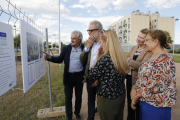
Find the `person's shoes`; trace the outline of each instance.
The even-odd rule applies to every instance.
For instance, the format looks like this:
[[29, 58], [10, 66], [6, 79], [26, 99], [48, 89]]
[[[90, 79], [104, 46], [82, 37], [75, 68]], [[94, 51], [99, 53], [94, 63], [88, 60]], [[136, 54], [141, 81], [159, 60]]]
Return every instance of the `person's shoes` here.
[[72, 118], [68, 118], [65, 120], [72, 120]]
[[96, 106], [95, 110], [95, 114], [97, 114], [98, 113], [97, 108]]
[[80, 115], [76, 115], [76, 120], [82, 120], [82, 119]]

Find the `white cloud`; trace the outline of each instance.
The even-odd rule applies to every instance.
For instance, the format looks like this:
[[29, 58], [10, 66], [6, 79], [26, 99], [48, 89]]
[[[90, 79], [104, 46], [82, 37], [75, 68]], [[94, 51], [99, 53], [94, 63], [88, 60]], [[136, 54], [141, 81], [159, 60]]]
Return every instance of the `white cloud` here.
[[86, 31], [88, 28], [89, 22], [94, 21], [92, 20], [97, 20], [101, 22], [103, 26], [104, 29], [107, 29], [107, 26], [116, 21], [122, 18], [124, 16], [112, 16], [98, 17], [100, 18], [96, 17], [87, 18], [81, 17], [77, 17], [65, 16], [66, 19], [76, 22], [82, 23], [82, 24], [87, 26], [85, 30], [82, 30], [86, 32], [83, 32], [83, 39], [84, 41], [88, 39], [89, 36], [88, 35]]
[[100, 13], [104, 13], [104, 9], [105, 11], [107, 7], [110, 7], [108, 6], [112, 4], [113, 6], [114, 4], [114, 8], [115, 10], [122, 9], [126, 9], [130, 8], [135, 7], [137, 6], [137, 2], [136, 4], [135, 0], [112, 0], [114, 1], [110, 0], [80, 0], [78, 1], [82, 4], [91, 4], [91, 6], [95, 7], [99, 12]]
[[35, 23], [36, 23], [40, 26], [44, 27], [48, 27], [48, 28], [55, 25], [58, 25], [58, 21], [56, 20], [44, 19], [40, 18], [36, 20]]
[[132, 8], [137, 6], [137, 2], [136, 4], [135, 0], [113, 0], [112, 3], [115, 7], [113, 8], [116, 10], [123, 9], [127, 9]]
[[82, 13], [79, 13], [78, 16], [82, 15]]
[[[40, 26], [48, 28], [56, 25], [57, 27], [59, 23], [58, 22], [57, 16], [50, 15], [44, 14], [40, 14], [42, 15], [39, 15], [35, 21], [35, 23], [36, 23]], [[62, 26], [62, 24], [59, 25]]]
[[146, 4], [146, 7], [149, 7], [154, 8], [154, 7], [162, 9], [165, 8], [170, 8], [175, 6], [179, 4], [180, 4], [180, 0], [146, 0], [146, 1], [142, 3]]
[[63, 2], [67, 2], [69, 0], [63, 0]]
[[89, 13], [93, 13], [95, 12], [90, 10], [92, 9], [88, 9], [87, 13], [88, 12]]
[[[11, 0], [11, 2], [14, 6], [16, 3], [16, 6], [18, 9], [22, 8], [21, 9], [24, 14], [24, 11], [32, 13], [41, 13], [50, 14], [57, 15], [58, 13], [58, 2], [57, 0], [53, 1], [49, 0], [32, 0], [28, 1], [24, 0], [13, 0], [13, 1]], [[64, 4], [62, 4], [61, 3], [60, 8], [61, 15], [66, 15], [70, 14], [70, 10], [66, 8]], [[3, 9], [7, 9], [8, 7], [7, 1], [3, 1], [5, 0], [1, 1], [1, 5], [3, 6]], [[10, 5], [10, 10], [15, 10], [11, 7]]]
[[85, 6], [80, 4], [75, 4], [69, 7], [72, 8], [81, 8], [81, 9], [85, 8]]
[[93, 20], [97, 20], [101, 22], [103, 25], [104, 26], [106, 26], [122, 18], [124, 16], [112, 16], [98, 17], [100, 18], [96, 17], [91, 17], [87, 18], [83, 17], [77, 17], [65, 16], [65, 18], [75, 22], [83, 23], [85, 25], [89, 25], [89, 22]]
[[112, 0], [79, 0], [79, 1], [82, 5], [83, 3], [86, 4], [91, 4], [91, 6], [95, 7], [100, 13], [104, 12], [101, 10], [105, 8], [111, 3]]
[[90, 5], [92, 4], [89, 3], [85, 4], [86, 9], [87, 8], [92, 6]]

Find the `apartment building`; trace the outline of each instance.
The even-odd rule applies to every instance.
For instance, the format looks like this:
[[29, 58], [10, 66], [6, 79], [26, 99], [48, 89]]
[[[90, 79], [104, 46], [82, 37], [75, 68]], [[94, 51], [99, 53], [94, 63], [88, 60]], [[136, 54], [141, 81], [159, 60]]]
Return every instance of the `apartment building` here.
[[137, 44], [136, 41], [138, 35], [141, 29], [145, 28], [152, 29], [159, 29], [169, 31], [172, 38], [174, 41], [174, 21], [175, 21], [174, 17], [160, 17], [160, 15], [158, 12], [154, 13], [144, 13], [137, 10], [138, 11], [134, 11], [126, 16], [115, 22], [111, 24], [107, 27], [107, 29], [111, 29], [115, 31], [118, 37], [121, 42], [126, 44], [127, 43], [130, 45], [135, 45]]

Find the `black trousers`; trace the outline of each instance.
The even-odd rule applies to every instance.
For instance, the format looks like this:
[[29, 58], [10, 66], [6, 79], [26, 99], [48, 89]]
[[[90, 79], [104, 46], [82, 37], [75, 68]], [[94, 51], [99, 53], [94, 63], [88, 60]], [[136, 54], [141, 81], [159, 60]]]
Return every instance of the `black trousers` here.
[[66, 84], [64, 89], [65, 95], [65, 106], [67, 118], [70, 119], [72, 118], [72, 101], [73, 89], [75, 86], [75, 110], [74, 114], [79, 115], [81, 107], [82, 100], [82, 96], [83, 84], [82, 82], [84, 78], [83, 77], [83, 72], [81, 72], [77, 74], [73, 74], [69, 73], [67, 79]]
[[126, 78], [127, 78], [126, 83], [127, 96], [128, 108], [128, 113], [127, 120], [139, 120], [139, 105], [137, 105], [136, 110], [133, 110], [131, 107], [131, 99], [130, 94], [132, 86], [132, 75], [127, 75]]
[[94, 120], [95, 110], [95, 106], [96, 92], [97, 88], [95, 87], [90, 87], [94, 82], [94, 80], [89, 79], [85, 80], [87, 81], [87, 85], [88, 99], [88, 116], [87, 120]]

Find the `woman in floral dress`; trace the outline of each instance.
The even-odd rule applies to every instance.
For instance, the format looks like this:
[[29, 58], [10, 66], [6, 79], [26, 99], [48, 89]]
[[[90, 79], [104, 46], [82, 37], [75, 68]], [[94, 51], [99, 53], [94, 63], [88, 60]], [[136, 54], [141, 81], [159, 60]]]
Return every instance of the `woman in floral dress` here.
[[136, 80], [135, 81], [135, 85], [132, 86], [131, 95], [132, 102], [131, 105], [132, 109], [136, 109], [134, 105], [136, 101], [140, 99], [140, 119], [143, 120], [171, 120], [171, 108], [175, 103], [177, 98], [176, 81], [176, 70], [175, 63], [172, 56], [164, 50], [164, 48], [169, 49], [171, 48], [169, 44], [167, 42], [167, 37], [165, 33], [161, 30], [149, 30], [144, 43], [147, 47], [147, 52], [152, 52], [152, 56], [150, 57], [148, 61], [141, 65], [138, 72], [138, 76]]

